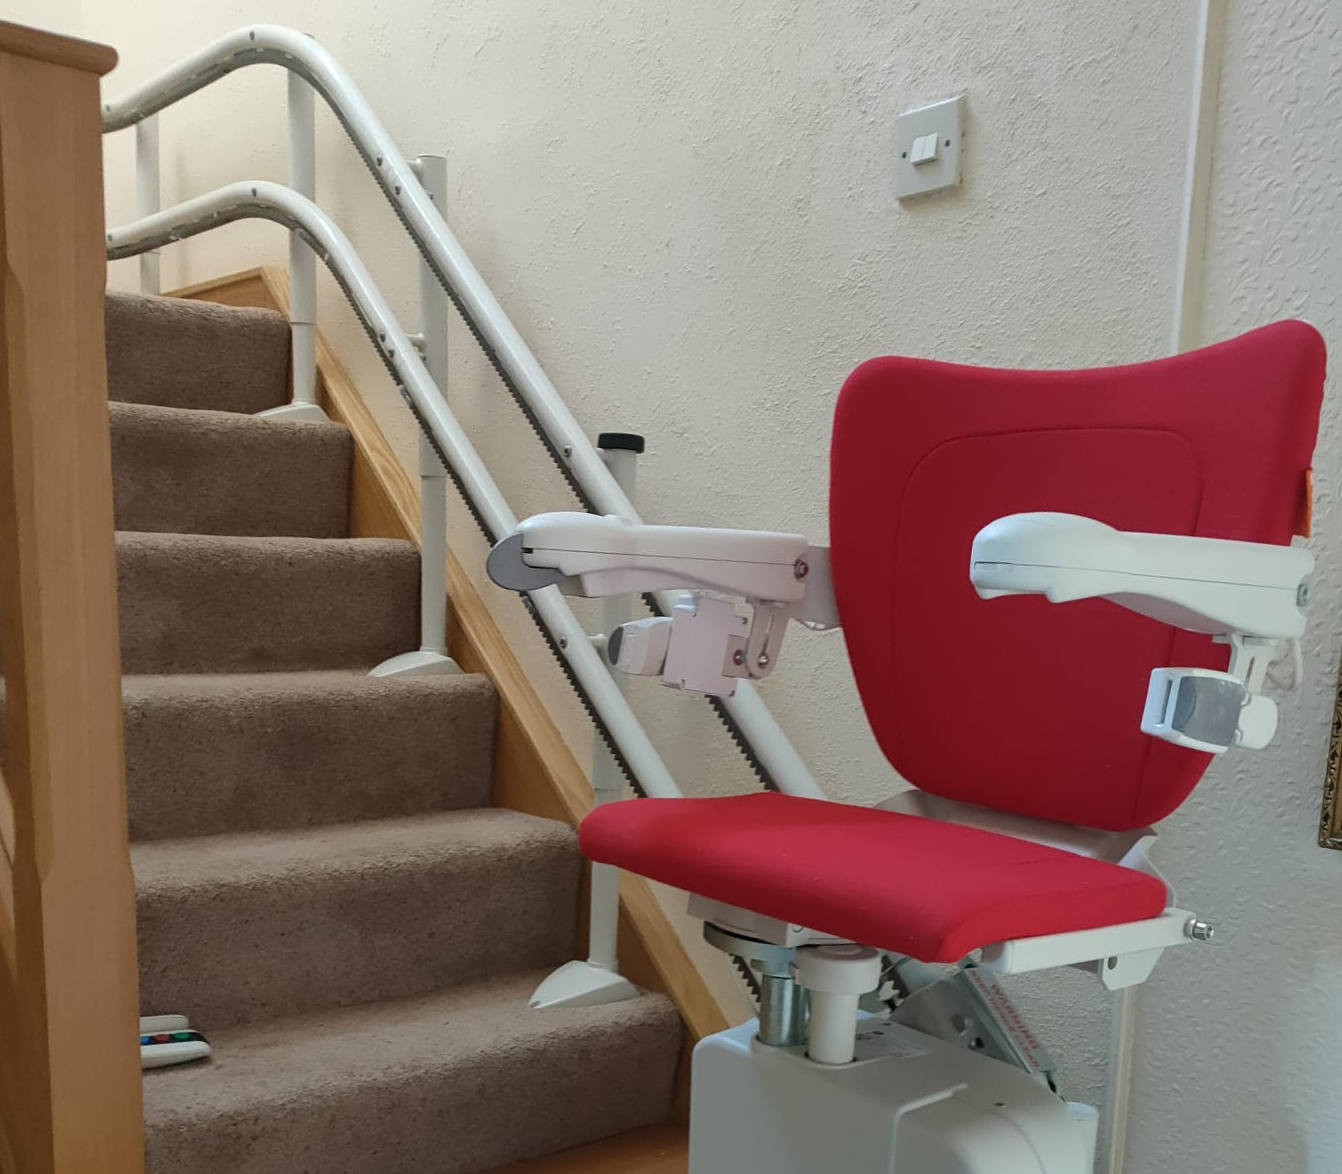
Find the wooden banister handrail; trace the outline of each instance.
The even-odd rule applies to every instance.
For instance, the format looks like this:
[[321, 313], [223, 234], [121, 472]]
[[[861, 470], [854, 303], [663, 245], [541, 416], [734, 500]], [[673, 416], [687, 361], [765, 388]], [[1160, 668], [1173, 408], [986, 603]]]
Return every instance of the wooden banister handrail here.
[[8, 754], [4, 783], [6, 820], [0, 857], [0, 1163], [8, 1174], [141, 1174], [143, 1169], [134, 904], [126, 825], [111, 477], [103, 329], [105, 277], [99, 77], [115, 64], [115, 52], [105, 47], [0, 22], [0, 539], [0, 645], [3, 649]]
[[0, 20], [0, 53], [63, 66], [100, 76], [110, 72], [117, 63], [117, 52], [109, 46]]

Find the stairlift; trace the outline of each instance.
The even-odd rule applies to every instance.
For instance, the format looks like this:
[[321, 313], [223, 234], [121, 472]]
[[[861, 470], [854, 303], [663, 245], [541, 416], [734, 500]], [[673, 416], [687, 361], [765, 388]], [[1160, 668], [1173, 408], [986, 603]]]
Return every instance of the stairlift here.
[[1095, 1162], [1097, 1111], [1059, 1095], [1053, 1063], [998, 985], [999, 976], [1066, 965], [1093, 972], [1111, 991], [1145, 982], [1166, 948], [1212, 938], [1211, 925], [1180, 906], [1148, 858], [1154, 823], [1182, 803], [1214, 754], [1267, 747], [1277, 727], [1276, 703], [1264, 693], [1273, 663], [1298, 659], [1312, 555], [1289, 541], [1302, 526], [1323, 378], [1323, 345], [1308, 326], [1286, 322], [1195, 353], [1101, 372], [995, 372], [908, 359], [874, 360], [849, 377], [836, 411], [829, 551], [795, 534], [638, 525], [624, 519], [558, 512], [528, 518], [490, 554], [489, 573], [500, 585], [524, 591], [554, 584], [575, 595], [684, 590], [670, 614], [626, 623], [605, 642], [613, 668], [717, 696], [776, 671], [788, 622], [844, 630], [866, 713], [886, 755], [917, 788], [870, 808], [775, 793], [604, 804], [583, 823], [586, 854], [687, 890], [708, 940], [748, 966], [760, 990], [759, 1018], [700, 1041], [693, 1060], [690, 1174], [1089, 1174]]

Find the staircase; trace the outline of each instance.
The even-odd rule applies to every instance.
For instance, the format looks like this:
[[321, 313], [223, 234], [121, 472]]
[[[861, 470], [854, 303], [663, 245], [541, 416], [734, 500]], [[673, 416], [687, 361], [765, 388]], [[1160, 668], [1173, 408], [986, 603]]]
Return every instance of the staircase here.
[[342, 425], [257, 419], [255, 413], [288, 401], [289, 327], [276, 313], [163, 298], [108, 295], [107, 341], [118, 548], [128, 790], [144, 1014], [185, 1013], [215, 1046], [212, 1060], [144, 1075], [148, 1168], [152, 1174], [469, 1174], [666, 1120], [683, 1033], [674, 1005], [658, 994], [600, 1008], [530, 1011], [526, 997], [546, 971], [574, 954], [581, 858], [569, 826], [489, 806], [497, 700], [484, 676], [378, 680], [365, 675], [376, 662], [418, 646], [418, 553], [409, 542], [347, 537], [351, 439]]

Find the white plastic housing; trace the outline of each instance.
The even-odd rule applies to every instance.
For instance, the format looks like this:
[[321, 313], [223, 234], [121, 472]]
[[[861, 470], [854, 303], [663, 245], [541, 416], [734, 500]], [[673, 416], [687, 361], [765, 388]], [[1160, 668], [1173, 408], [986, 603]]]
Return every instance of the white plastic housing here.
[[[1278, 712], [1275, 702], [1265, 696], [1248, 693], [1244, 682], [1230, 673], [1200, 668], [1156, 668], [1151, 675], [1141, 725], [1143, 732], [1170, 742], [1207, 753], [1220, 754], [1234, 746], [1261, 750], [1271, 742], [1278, 724]], [[1197, 698], [1196, 708], [1188, 703], [1190, 698]]]
[[687, 596], [671, 610], [672, 627], [663, 672], [663, 684], [716, 696], [731, 696], [739, 681], [727, 672], [727, 661], [734, 647], [744, 647], [749, 622], [737, 613], [728, 601], [706, 596]]
[[809, 549], [806, 538], [799, 535], [742, 530], [646, 525], [613, 515], [604, 517], [580, 512], [557, 512], [536, 515], [519, 522], [516, 531], [522, 535], [523, 562], [534, 568], [553, 569], [576, 582], [579, 595], [594, 596], [679, 588], [700, 588], [788, 604], [803, 599], [805, 584], [797, 569]]
[[1306, 622], [1299, 605], [1299, 587], [1313, 568], [1313, 556], [1303, 548], [1176, 535], [1123, 532], [1089, 518], [1060, 513], [1023, 513], [1000, 518], [983, 528], [973, 540], [969, 578], [982, 598], [1040, 592], [1053, 603], [1100, 597], [1162, 622], [1191, 631], [1214, 635], [1237, 633], [1288, 639], [1300, 637]]
[[574, 959], [549, 974], [534, 991], [528, 1005], [533, 1009], [546, 1009], [556, 1007], [582, 1007], [602, 1005], [634, 998], [640, 993], [638, 988], [617, 972], [587, 960]]
[[671, 617], [657, 616], [626, 622], [620, 625], [612, 635], [608, 644], [608, 652], [612, 665], [623, 673], [635, 675], [652, 675], [661, 673], [666, 662], [673, 621]]
[[758, 1043], [756, 1021], [702, 1039], [694, 1051], [689, 1174], [983, 1174], [1093, 1174], [1097, 1116], [1093, 1107], [1066, 1102], [1021, 1069], [895, 1024], [865, 1018], [861, 1025], [855, 1061], [839, 1067], [809, 1061], [800, 1048], [777, 1048]]

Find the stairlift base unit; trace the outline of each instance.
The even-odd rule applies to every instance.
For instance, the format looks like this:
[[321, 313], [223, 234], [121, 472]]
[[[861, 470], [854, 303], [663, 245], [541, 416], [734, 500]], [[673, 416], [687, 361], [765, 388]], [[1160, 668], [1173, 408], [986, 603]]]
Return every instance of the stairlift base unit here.
[[842, 1065], [818, 1064], [806, 1058], [803, 1048], [773, 1048], [757, 1041], [757, 1020], [703, 1039], [694, 1050], [689, 1174], [1092, 1174], [1096, 1140], [1096, 1113], [1092, 1107], [1065, 1102], [1040, 1081], [1018, 1069], [885, 1020], [869, 1018], [861, 1023], [854, 1062]]

